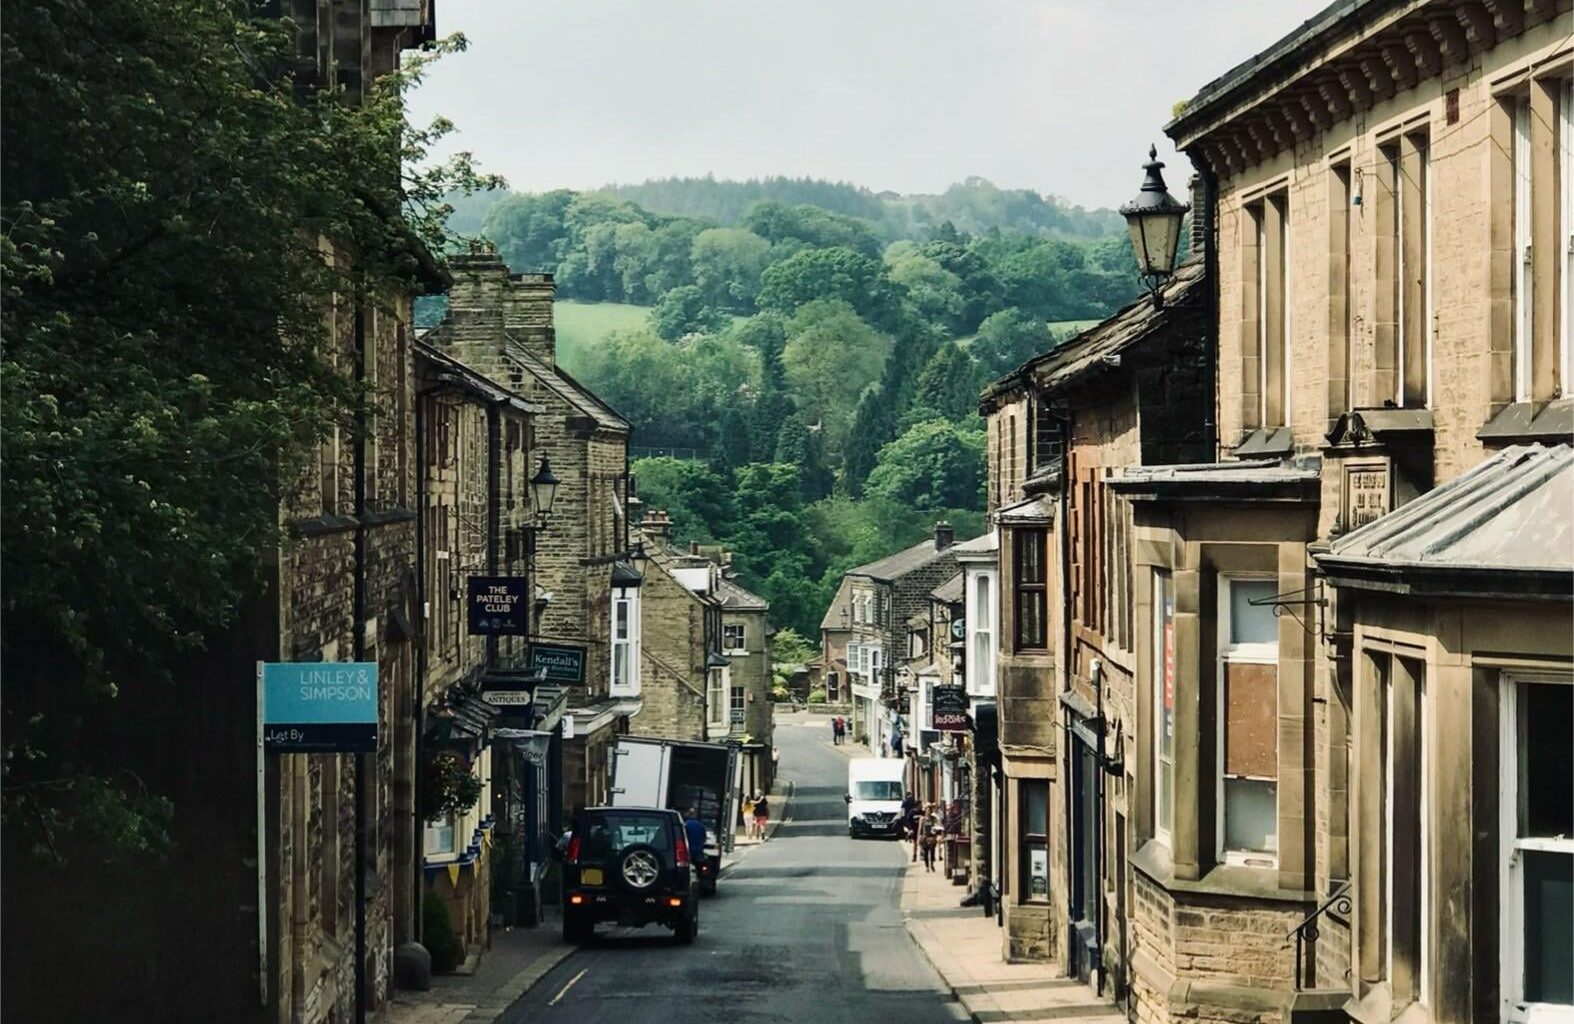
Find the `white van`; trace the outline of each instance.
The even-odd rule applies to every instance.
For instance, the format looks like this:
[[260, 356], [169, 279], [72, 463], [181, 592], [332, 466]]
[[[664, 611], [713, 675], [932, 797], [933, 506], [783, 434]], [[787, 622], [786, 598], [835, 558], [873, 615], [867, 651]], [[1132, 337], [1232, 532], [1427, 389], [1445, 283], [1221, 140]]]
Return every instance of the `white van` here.
[[848, 812], [848, 833], [851, 838], [876, 835], [899, 837], [901, 829], [901, 806], [904, 790], [904, 775], [905, 763], [904, 759], [868, 757], [851, 759], [848, 766], [848, 790], [846, 797]]

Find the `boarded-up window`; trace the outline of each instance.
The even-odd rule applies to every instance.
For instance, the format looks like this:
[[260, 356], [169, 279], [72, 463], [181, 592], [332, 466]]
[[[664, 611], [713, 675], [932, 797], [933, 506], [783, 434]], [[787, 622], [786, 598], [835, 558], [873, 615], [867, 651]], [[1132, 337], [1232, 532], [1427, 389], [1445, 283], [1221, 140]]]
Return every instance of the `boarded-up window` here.
[[1220, 858], [1245, 863], [1272, 862], [1277, 852], [1277, 747], [1278, 621], [1274, 614], [1275, 580], [1221, 577], [1219, 591], [1219, 623], [1220, 791], [1222, 799], [1219, 832]]

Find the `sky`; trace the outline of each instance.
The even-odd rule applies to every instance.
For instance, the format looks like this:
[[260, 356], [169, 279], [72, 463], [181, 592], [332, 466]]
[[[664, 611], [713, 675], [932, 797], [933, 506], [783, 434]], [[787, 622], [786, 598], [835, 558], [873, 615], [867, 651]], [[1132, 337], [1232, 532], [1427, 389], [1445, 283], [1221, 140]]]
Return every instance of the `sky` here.
[[1149, 142], [1169, 161], [1171, 190], [1184, 185], [1189, 168], [1161, 134], [1175, 103], [1287, 33], [1324, 6], [1322, 0], [565, 0], [444, 0], [438, 7], [438, 31], [465, 33], [470, 49], [439, 60], [411, 101], [417, 122], [441, 113], [458, 124], [447, 148], [471, 151], [486, 171], [501, 173], [516, 191], [593, 187], [670, 176], [811, 176], [900, 192], [935, 192], [972, 175], [1005, 187], [1034, 189], [1087, 207], [1119, 205], [1136, 193]]

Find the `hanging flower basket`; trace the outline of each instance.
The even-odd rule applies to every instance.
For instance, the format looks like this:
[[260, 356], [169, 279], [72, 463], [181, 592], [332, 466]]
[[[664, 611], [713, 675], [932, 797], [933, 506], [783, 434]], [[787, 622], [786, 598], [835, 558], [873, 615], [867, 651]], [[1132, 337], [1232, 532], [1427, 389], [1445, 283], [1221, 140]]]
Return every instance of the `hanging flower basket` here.
[[427, 763], [425, 774], [425, 798], [423, 802], [428, 814], [434, 819], [447, 814], [459, 815], [468, 811], [476, 805], [481, 795], [482, 783], [467, 760], [454, 752], [445, 751], [433, 754]]

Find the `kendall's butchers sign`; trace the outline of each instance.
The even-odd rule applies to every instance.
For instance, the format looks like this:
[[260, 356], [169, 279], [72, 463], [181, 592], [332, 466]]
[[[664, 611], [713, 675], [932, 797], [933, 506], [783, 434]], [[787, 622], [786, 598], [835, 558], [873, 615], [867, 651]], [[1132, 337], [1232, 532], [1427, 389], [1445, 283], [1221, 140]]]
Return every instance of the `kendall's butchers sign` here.
[[259, 663], [264, 749], [271, 753], [326, 752], [372, 752], [376, 750], [378, 719], [378, 665], [373, 662], [313, 662], [305, 663]]
[[474, 635], [501, 636], [522, 636], [528, 633], [526, 601], [526, 580], [521, 577], [471, 576], [468, 582], [469, 612], [469, 634]]

